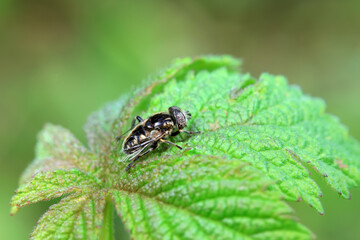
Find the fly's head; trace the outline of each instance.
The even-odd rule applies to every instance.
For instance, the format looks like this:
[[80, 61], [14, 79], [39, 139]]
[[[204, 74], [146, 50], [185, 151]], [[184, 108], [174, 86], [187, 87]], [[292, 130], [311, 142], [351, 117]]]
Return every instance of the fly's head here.
[[176, 127], [180, 130], [186, 127], [187, 123], [187, 120], [191, 118], [191, 114], [187, 110], [186, 112], [182, 111], [179, 107], [173, 106], [168, 109], [170, 115], [172, 119], [176, 125]]

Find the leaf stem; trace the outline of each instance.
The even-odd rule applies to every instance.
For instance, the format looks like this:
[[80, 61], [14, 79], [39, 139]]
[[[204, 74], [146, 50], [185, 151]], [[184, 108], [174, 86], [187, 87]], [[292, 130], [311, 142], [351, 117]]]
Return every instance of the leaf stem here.
[[110, 197], [107, 197], [106, 200], [106, 204], [104, 210], [104, 217], [102, 227], [101, 226], [100, 240], [112, 240], [114, 239], [113, 228], [113, 205], [112, 201]]

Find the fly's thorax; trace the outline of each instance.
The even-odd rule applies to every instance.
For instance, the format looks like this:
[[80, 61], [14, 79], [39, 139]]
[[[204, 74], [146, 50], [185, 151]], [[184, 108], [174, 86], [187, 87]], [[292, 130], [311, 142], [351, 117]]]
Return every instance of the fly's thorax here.
[[172, 119], [170, 118], [168, 119], [167, 119], [163, 121], [155, 123], [154, 127], [156, 128], [154, 129], [157, 129], [161, 131], [162, 130], [163, 132], [166, 131], [172, 130], [175, 126], [175, 125]]
[[149, 133], [149, 138], [152, 139], [156, 139], [160, 137], [163, 133], [164, 132], [159, 130], [161, 129], [153, 129], [155, 130], [151, 130]]
[[146, 131], [150, 132], [155, 131], [154, 133], [156, 133], [158, 131], [162, 133], [164, 133], [168, 131], [170, 131], [175, 128], [175, 124], [172, 118], [169, 114], [165, 113], [158, 113], [151, 116], [146, 120], [144, 124], [145, 130]]

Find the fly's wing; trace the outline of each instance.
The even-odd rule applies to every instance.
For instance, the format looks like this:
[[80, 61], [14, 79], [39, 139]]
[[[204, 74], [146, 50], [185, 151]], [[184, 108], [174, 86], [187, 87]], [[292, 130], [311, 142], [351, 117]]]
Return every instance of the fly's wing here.
[[120, 160], [122, 162], [126, 162], [134, 158], [143, 152], [144, 149], [149, 146], [153, 143], [159, 140], [164, 137], [165, 134], [162, 134], [156, 138], [149, 140], [135, 146], [129, 148], [126, 150], [132, 150], [130, 149], [138, 148], [139, 149], [130, 154], [125, 156], [125, 157]]
[[140, 154], [144, 149], [150, 145], [150, 143], [146, 145], [145, 145], [134, 152], [130, 154], [125, 156], [124, 158], [120, 159], [120, 162], [126, 162], [134, 158]]

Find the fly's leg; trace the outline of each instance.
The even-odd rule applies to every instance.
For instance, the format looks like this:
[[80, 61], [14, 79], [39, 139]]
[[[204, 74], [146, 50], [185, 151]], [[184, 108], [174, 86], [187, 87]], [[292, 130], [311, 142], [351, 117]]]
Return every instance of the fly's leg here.
[[178, 131], [171, 133], [171, 136], [176, 136], [181, 133]]
[[199, 134], [202, 132], [198, 131], [194, 131], [196, 132], [192, 131], [180, 130], [179, 131], [179, 132], [183, 132], [189, 134]]
[[158, 142], [155, 142], [148, 150], [143, 153], [138, 154], [127, 166], [125, 170], [126, 170], [128, 173], [130, 169], [134, 164], [135, 166], [136, 162], [140, 159], [139, 158], [147, 154], [152, 151], [158, 147]]
[[195, 131], [197, 132], [183, 130], [179, 130], [177, 131], [172, 133], [171, 136], [176, 136], [182, 132], [189, 134], [198, 134], [202, 133], [199, 131]]
[[174, 146], [180, 149], [181, 151], [182, 149], [182, 147], [181, 147], [176, 144], [166, 140], [162, 139], [160, 139], [161, 142], [169, 144]]
[[136, 124], [136, 119], [139, 123], [143, 121], [143, 120], [140, 116], [136, 116], [133, 120], [132, 122], [131, 129], [133, 129], [134, 128]]

